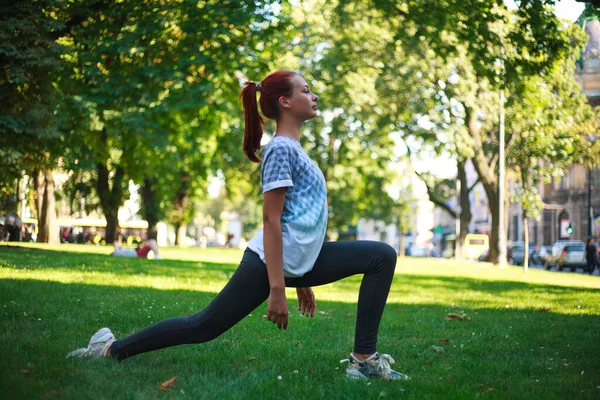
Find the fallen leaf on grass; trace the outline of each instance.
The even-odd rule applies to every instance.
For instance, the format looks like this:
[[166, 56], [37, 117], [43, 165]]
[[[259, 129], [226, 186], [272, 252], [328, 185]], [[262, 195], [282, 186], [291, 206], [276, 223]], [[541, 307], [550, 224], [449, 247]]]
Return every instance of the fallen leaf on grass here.
[[259, 359], [255, 357], [251, 357], [250, 356], [249, 361], [256, 361]]
[[177, 378], [177, 376], [174, 377], [164, 382], [160, 385], [160, 390], [165, 391], [167, 391], [175, 382]]
[[480, 387], [482, 391], [486, 392], [490, 392], [495, 390], [494, 389], [493, 387], [485, 387], [487, 386], [483, 384], [479, 384]]
[[449, 321], [452, 320], [470, 320], [472, 319], [463, 314], [452, 313], [448, 313], [445, 318], [445, 320]]
[[543, 307], [538, 311], [543, 312], [549, 312], [550, 310], [551, 309], [547, 307]]
[[445, 349], [439, 346], [432, 345], [431, 348], [432, 351], [436, 353], [441, 353], [445, 351]]
[[439, 339], [439, 343], [443, 344], [447, 344], [450, 343], [450, 340], [446, 339]]
[[23, 375], [27, 376], [31, 374], [31, 370], [27, 369], [24, 369], [20, 371]]
[[497, 336], [493, 335], [490, 337], [490, 340], [500, 341], [500, 340]]

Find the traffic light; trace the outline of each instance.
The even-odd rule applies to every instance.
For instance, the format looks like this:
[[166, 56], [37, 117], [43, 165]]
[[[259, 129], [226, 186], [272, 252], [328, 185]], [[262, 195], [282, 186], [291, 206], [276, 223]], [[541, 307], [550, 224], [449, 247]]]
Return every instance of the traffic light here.
[[569, 224], [566, 230], [568, 234], [572, 234], [573, 230], [572, 224]]

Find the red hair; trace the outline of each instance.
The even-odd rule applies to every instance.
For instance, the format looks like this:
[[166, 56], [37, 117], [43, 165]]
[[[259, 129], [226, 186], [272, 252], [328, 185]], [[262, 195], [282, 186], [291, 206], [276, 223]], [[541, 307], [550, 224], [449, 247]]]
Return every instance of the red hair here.
[[255, 154], [259, 150], [263, 132], [264, 121], [258, 110], [258, 103], [256, 98], [257, 92], [260, 92], [260, 108], [263, 115], [267, 118], [277, 121], [280, 115], [279, 104], [279, 98], [282, 96], [288, 97], [292, 95], [293, 91], [293, 87], [292, 78], [297, 74], [292, 71], [279, 71], [269, 74], [261, 83], [251, 82], [245, 82], [241, 95], [244, 108], [245, 120], [245, 126], [243, 150], [247, 157], [253, 162], [260, 163], [260, 158]]

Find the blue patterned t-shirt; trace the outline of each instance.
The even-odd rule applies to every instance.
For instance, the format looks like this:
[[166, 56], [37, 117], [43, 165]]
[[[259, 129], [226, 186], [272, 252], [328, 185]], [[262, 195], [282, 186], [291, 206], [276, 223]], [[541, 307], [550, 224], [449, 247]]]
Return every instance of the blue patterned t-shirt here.
[[[261, 168], [262, 193], [283, 187], [287, 188], [281, 220], [283, 251], [283, 268], [285, 277], [301, 277], [312, 269], [322, 247], [325, 237], [327, 225], [328, 211], [325, 179], [319, 168], [308, 156], [298, 141], [288, 137], [276, 136], [263, 148], [263, 162]], [[264, 246], [264, 232], [262, 227], [249, 242], [248, 247], [259, 255], [265, 263]]]

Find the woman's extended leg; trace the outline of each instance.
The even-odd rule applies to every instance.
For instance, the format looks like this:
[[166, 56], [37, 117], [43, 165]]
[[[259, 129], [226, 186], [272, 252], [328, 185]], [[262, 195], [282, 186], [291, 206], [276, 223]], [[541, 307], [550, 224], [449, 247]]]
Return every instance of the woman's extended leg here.
[[238, 268], [230, 280], [220, 293], [215, 297], [207, 307], [198, 313], [187, 317], [174, 318], [158, 322], [130, 336], [115, 342], [110, 348], [110, 355], [121, 360], [142, 353], [177, 345], [207, 342], [217, 337], [229, 329], [246, 316], [268, 298], [269, 292], [269, 285], [267, 271], [264, 264], [256, 253], [246, 250]]
[[317, 286], [337, 281], [351, 275], [364, 274], [359, 293], [354, 350], [355, 354], [372, 354], [376, 352], [377, 336], [380, 323], [393, 277], [397, 259], [397, 255], [394, 249], [385, 243], [369, 241], [346, 241], [342, 242], [325, 242], [313, 269], [303, 277], [286, 279], [286, 286], [299, 287]]

